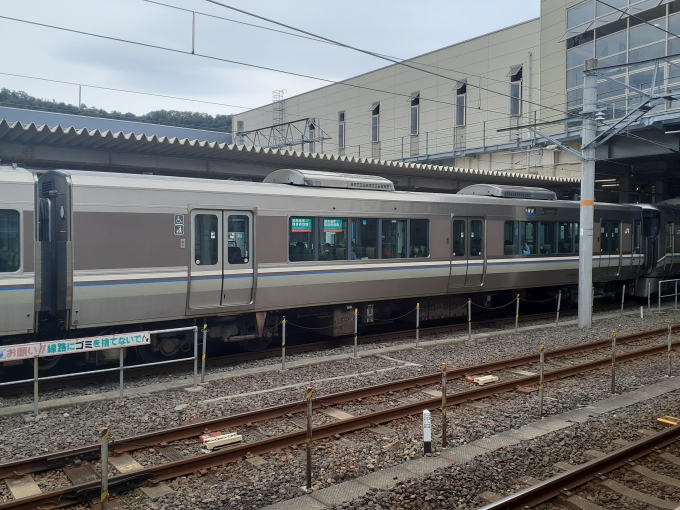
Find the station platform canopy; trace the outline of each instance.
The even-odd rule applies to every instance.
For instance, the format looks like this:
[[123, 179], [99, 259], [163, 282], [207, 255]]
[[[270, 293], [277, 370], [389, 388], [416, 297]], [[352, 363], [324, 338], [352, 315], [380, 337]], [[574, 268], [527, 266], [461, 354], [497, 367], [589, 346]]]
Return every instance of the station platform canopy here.
[[43, 124], [12, 122], [2, 119], [0, 123], [0, 161], [5, 164], [17, 163], [28, 168], [44, 169], [61, 168], [102, 171], [144, 173], [196, 177], [261, 181], [274, 170], [282, 168], [295, 168], [382, 176], [394, 182], [396, 189], [451, 193], [471, 184], [481, 183], [538, 186], [556, 191], [561, 199], [579, 187], [579, 180], [572, 178], [464, 168], [346, 156], [202, 141], [194, 139], [96, 130]]

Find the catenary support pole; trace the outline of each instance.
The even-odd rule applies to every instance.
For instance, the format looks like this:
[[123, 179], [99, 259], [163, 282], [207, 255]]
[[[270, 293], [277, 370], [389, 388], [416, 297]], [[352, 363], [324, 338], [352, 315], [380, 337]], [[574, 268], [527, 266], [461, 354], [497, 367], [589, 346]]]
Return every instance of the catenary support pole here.
[[420, 303], [417, 303], [416, 310], [416, 329], [415, 333], [416, 337], [416, 348], [420, 347], [419, 346], [419, 332], [420, 312]]
[[447, 448], [447, 366], [445, 362], [442, 366], [442, 432], [442, 448]]
[[622, 289], [621, 308], [621, 315], [623, 315], [624, 309], [625, 297], [626, 285], [624, 284]]
[[100, 429], [101, 455], [101, 492], [100, 496], [101, 500], [100, 510], [105, 510], [106, 508], [109, 497], [108, 486], [108, 444], [109, 430], [107, 426]]
[[34, 392], [34, 414], [37, 416], [39, 413], [39, 367], [38, 362], [40, 358], [36, 357], [33, 360], [33, 368], [34, 376], [33, 380]]
[[124, 399], [124, 358], [125, 354], [124, 352], [124, 348], [121, 347], [119, 350], [119, 399], [122, 400]]
[[[579, 283], [578, 290], [579, 294], [578, 305], [578, 328], [590, 328], [592, 324], [592, 306], [588, 306], [592, 284], [593, 239], [595, 158], [595, 147], [591, 147], [582, 150], [580, 216]], [[597, 126], [594, 117], [597, 107], [597, 77], [594, 72], [597, 67], [597, 59], [586, 59], [585, 64], [583, 99], [583, 113], [585, 117], [582, 122], [582, 130], [581, 134], [582, 146], [586, 146], [595, 139], [597, 132]]]
[[517, 294], [516, 301], [516, 312], [515, 329], [515, 333], [517, 333], [518, 329], [519, 310], [520, 304], [520, 294]]
[[357, 358], [358, 354], [358, 310], [356, 307], [354, 310], [354, 358]]
[[611, 393], [614, 394], [616, 393], [616, 374], [615, 370], [616, 360], [616, 332], [612, 332], [612, 352], [611, 375]]
[[207, 323], [204, 322], [203, 331], [202, 345], [201, 372], [201, 383], [205, 383], [205, 371], [206, 367], [207, 349], [207, 338], [208, 330]]
[[286, 354], [286, 318], [287, 317], [283, 316], [282, 323], [282, 370], [285, 370]]
[[560, 290], [558, 294], [557, 306], [556, 323], [556, 328], [559, 324], [560, 311], [561, 305], [562, 291]]
[[540, 361], [539, 384], [539, 417], [543, 417], [544, 383], [544, 345], [540, 345]]
[[312, 460], [311, 456], [312, 440], [312, 402], [313, 392], [311, 387], [308, 387], [306, 396], [307, 402], [307, 430], [306, 453], [306, 488], [311, 490], [312, 482]]

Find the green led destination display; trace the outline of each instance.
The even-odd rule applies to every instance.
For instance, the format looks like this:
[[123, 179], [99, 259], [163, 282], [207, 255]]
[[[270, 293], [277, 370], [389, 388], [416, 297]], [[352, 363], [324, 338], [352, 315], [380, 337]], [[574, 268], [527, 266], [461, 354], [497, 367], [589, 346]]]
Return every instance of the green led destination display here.
[[291, 218], [291, 233], [312, 233], [312, 218]]
[[323, 231], [327, 233], [334, 233], [343, 232], [343, 219], [334, 219], [324, 218], [323, 223]]

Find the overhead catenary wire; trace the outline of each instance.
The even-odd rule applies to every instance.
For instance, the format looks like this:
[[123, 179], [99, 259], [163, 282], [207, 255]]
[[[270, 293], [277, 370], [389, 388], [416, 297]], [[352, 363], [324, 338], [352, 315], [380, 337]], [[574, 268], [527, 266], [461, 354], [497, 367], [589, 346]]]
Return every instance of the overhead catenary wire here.
[[[62, 31], [118, 42], [185, 55], [228, 63], [305, 78], [355, 88], [388, 94], [405, 98], [410, 97], [410, 94], [400, 93], [392, 91], [388, 91], [351, 83], [344, 81], [339, 81], [280, 69], [203, 54], [196, 52], [183, 50], [147, 43], [73, 29], [6, 16], [0, 14], [1, 19]], [[421, 101], [426, 101], [455, 107], [457, 105], [451, 102], [428, 98], [421, 98]], [[507, 112], [503, 112], [489, 109], [477, 108], [479, 110], [497, 114], [504, 116], [508, 116]], [[548, 106], [547, 108], [557, 111], [561, 114], [565, 114], [564, 110], [559, 110]], [[498, 94], [510, 96], [499, 92]]]
[[[328, 41], [343, 47], [397, 64], [427, 73], [437, 77], [443, 78], [454, 82], [459, 80], [454, 78], [416, 67], [405, 62], [370, 51], [366, 50], [321, 36], [263, 16], [255, 14], [215, 0], [204, 0], [208, 2], [274, 24], [305, 34], [309, 36]], [[569, 115], [573, 115], [567, 111], [561, 110], [532, 101], [521, 98], [515, 98], [525, 103], [534, 105], [544, 109], [558, 111], [563, 114]], [[481, 84], [477, 86], [471, 83], [467, 84], [471, 86], [497, 95], [501, 95], [512, 99], [514, 96], [482, 87]], [[581, 115], [574, 115], [582, 117]]]
[[[340, 46], [338, 43], [313, 37], [275, 29], [273, 28], [224, 17], [187, 8], [172, 5], [154, 0], [141, 0], [144, 2], [190, 13], [234, 23], [281, 34], [333, 46]], [[566, 96], [566, 93], [562, 93], [540, 88], [523, 85], [526, 90], [535, 90], [551, 96]], [[416, 62], [420, 65], [436, 69], [453, 72], [463, 72], [452, 69], [422, 62]], [[506, 84], [506, 81], [469, 73], [464, 73], [467, 77], [482, 78], [500, 83]], [[379, 55], [394, 59], [414, 61], [412, 59], [406, 59], [375, 52]]]

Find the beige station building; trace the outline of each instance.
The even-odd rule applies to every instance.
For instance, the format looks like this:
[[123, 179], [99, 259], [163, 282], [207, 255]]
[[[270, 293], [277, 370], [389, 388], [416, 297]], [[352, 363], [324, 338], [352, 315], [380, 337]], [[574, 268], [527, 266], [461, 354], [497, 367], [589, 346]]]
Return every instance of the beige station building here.
[[[651, 91], [663, 95], [680, 89], [680, 32], [680, 1], [656, 0], [541, 0], [541, 17], [415, 57], [400, 64], [394, 64], [303, 94], [285, 98], [235, 116], [233, 138], [237, 144], [268, 146], [354, 158], [424, 163], [479, 170], [533, 174], [541, 176], [579, 178], [580, 160], [557, 145], [555, 141], [580, 151], [580, 113], [583, 93], [583, 67], [585, 58], [598, 58], [598, 98], [601, 131], [636, 111]], [[617, 202], [655, 202], [678, 194], [672, 174], [679, 164], [680, 103], [667, 99], [597, 149], [596, 199]], [[290, 134], [290, 124], [303, 125], [303, 134], [297, 138]]]

